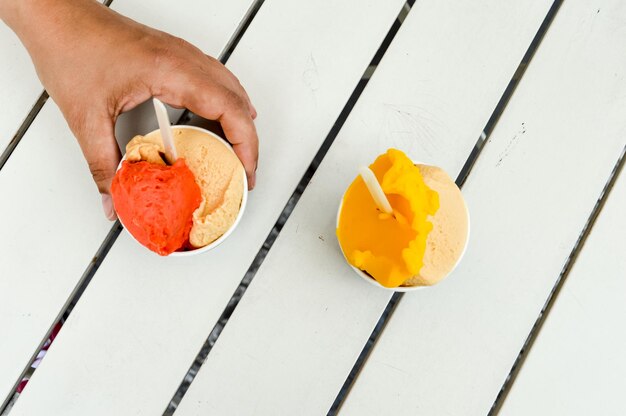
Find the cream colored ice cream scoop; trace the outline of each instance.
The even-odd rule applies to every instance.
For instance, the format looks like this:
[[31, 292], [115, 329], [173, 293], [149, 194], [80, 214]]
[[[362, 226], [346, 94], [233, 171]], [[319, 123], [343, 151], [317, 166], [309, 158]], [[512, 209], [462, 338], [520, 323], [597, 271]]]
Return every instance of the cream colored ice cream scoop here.
[[[199, 207], [193, 214], [193, 223], [189, 237], [191, 246], [198, 248], [206, 246], [219, 238], [232, 228], [245, 201], [244, 196], [247, 192], [247, 183], [245, 183], [245, 171], [240, 161], [229, 146], [202, 129], [187, 126], [173, 128], [173, 138], [179, 157], [184, 159], [201, 190], [202, 201]], [[156, 130], [144, 136], [136, 136], [127, 145], [126, 159], [132, 162], [145, 160], [151, 163], [164, 164], [160, 154], [164, 151], [160, 130]]]

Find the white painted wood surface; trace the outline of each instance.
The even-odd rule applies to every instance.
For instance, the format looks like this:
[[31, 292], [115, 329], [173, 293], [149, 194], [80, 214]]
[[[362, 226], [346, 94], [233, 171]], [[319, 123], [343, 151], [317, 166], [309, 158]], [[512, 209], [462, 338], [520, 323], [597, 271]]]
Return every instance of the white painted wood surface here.
[[[258, 111], [257, 127], [261, 141], [261, 156], [256, 189], [250, 194], [247, 211], [235, 233], [214, 252], [191, 258], [160, 258], [139, 246], [124, 232], [113, 247], [13, 410], [12, 415], [32, 415], [61, 413], [65, 415], [157, 414], [163, 411], [297, 184], [337, 117], [402, 6], [403, 0], [293, 2], [289, 0], [266, 0], [230, 59], [229, 65], [247, 89]], [[197, 7], [186, 9], [188, 14], [202, 15]]]
[[[5, 399], [46, 333], [55, 321], [111, 226], [104, 218], [99, 196], [78, 146], [56, 105], [49, 99], [0, 173], [0, 228], [2, 232], [0, 244], [0, 326], [4, 331], [0, 346], [0, 403]], [[155, 27], [170, 30], [194, 43], [208, 53], [217, 55], [227, 43], [251, 5], [252, 0], [197, 2], [191, 0], [175, 3], [167, 0], [151, 1], [151, 6], [160, 10], [158, 21], [148, 13], [147, 20]], [[143, 22], [144, 7], [141, 2], [132, 0], [116, 0], [112, 7]], [[181, 11], [192, 7], [198, 12], [185, 15], [188, 25], [180, 25]], [[211, 24], [207, 25], [207, 16], [211, 16]]]
[[500, 412], [502, 416], [544, 414], [556, 416], [597, 415], [626, 415], [626, 403], [623, 398], [626, 369], [626, 328], [624, 322], [626, 308], [626, 174], [622, 172], [582, 251], [565, 283]]
[[[335, 217], [342, 193], [357, 174], [357, 169], [391, 146], [398, 146], [414, 158], [440, 165], [454, 175], [460, 170], [546, 13], [551, 2], [516, 2], [484, 1], [468, 3], [418, 1], [408, 17], [279, 237], [178, 409], [177, 415], [227, 414], [280, 414], [319, 415], [327, 412], [390, 297], [389, 293], [366, 283], [356, 276], [343, 260], [335, 238]], [[395, 414], [383, 410], [376, 414]]]
[[[464, 260], [453, 276], [434, 288], [404, 296], [342, 408], [341, 415], [385, 414], [402, 415], [426, 414], [483, 415], [488, 413], [522, 346], [552, 289], [626, 142], [626, 120], [623, 116], [626, 103], [626, 56], [621, 48], [626, 12], [623, 2], [615, 0], [571, 0], [564, 3], [467, 181], [464, 190], [472, 218], [472, 238]], [[539, 412], [522, 414], [553, 414], [538, 405]], [[615, 316], [612, 325], [623, 325], [621, 317]], [[550, 383], [544, 378], [538, 388], [549, 388]]]
[[43, 91], [43, 87], [37, 76], [35, 69], [26, 50], [22, 45], [17, 36], [0, 19], [0, 53], [2, 57], [0, 61], [0, 115], [0, 154], [5, 149]]
[[2, 153], [13, 137], [21, 124], [43, 91], [43, 89], [27, 52], [15, 34], [0, 19], [0, 51], [2, 58], [0, 62], [0, 102], [0, 153]]
[[2, 232], [0, 243], [0, 325], [5, 332], [0, 343], [0, 398], [4, 400], [47, 332], [54, 322], [109, 229], [111, 225], [103, 216], [101, 202], [79, 148], [56, 105], [50, 101], [45, 105], [13, 154], [0, 172], [0, 191], [2, 195], [0, 206], [0, 228]]

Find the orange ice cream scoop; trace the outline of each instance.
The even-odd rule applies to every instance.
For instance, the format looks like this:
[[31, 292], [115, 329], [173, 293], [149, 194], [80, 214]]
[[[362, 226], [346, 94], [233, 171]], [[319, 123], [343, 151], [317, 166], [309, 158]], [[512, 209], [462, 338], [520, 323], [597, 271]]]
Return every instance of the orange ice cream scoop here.
[[131, 234], [143, 245], [160, 255], [165, 256], [183, 247], [188, 243], [193, 213], [199, 206], [202, 200], [200, 188], [196, 183], [194, 176], [183, 159], [178, 159], [173, 165], [169, 166], [142, 161], [134, 163], [124, 161], [113, 179], [111, 191], [115, 209], [121, 221]]
[[439, 195], [425, 184], [419, 168], [401, 151], [390, 148], [386, 153], [378, 157], [370, 167], [376, 176], [393, 209], [393, 214], [385, 214], [378, 209], [365, 184], [360, 175], [355, 179], [345, 193], [339, 218], [337, 232], [339, 243], [349, 263], [368, 273], [385, 287], [398, 287], [408, 279], [418, 274], [423, 264], [427, 238], [433, 226], [429, 219], [439, 208]]

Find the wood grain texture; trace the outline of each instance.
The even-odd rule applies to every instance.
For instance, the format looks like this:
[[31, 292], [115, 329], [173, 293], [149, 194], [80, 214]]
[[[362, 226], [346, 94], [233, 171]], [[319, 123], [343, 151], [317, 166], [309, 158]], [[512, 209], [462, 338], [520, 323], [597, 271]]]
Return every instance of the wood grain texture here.
[[556, 416], [565, 415], [571, 416], [596, 414], [616, 416], [626, 414], [626, 403], [623, 399], [624, 375], [626, 371], [626, 328], [624, 324], [626, 307], [626, 175], [622, 172], [582, 251], [565, 283], [508, 396], [499, 414], [504, 416], [513, 415], [548, 414]]
[[[0, 227], [2, 234], [0, 241], [0, 326], [4, 330], [0, 346], [0, 403], [7, 396], [48, 330], [55, 322], [110, 228], [111, 224], [104, 219], [99, 195], [77, 144], [56, 105], [49, 99], [0, 173]], [[154, 18], [147, 18], [156, 27], [169, 30], [181, 22], [180, 10], [194, 6], [197, 14], [187, 14], [187, 23], [174, 33], [184, 36], [207, 52], [216, 56], [227, 43], [250, 6], [252, 0], [197, 2], [192, 0], [174, 3], [164, 0], [150, 2], [152, 8], [160, 9], [159, 22]], [[138, 0], [116, 0], [113, 7], [141, 21], [144, 8]], [[132, 116], [121, 122], [142, 125], [150, 124], [154, 118], [151, 114], [146, 118]], [[206, 28], [207, 15], [216, 22]]]
[[[356, 175], [358, 166], [371, 162], [378, 154], [393, 146], [403, 149], [413, 158], [442, 166], [454, 176], [459, 172], [550, 6], [550, 2], [514, 2], [484, 1], [468, 3], [418, 1], [414, 6], [277, 240], [177, 411], [182, 416], [208, 414], [282, 414], [319, 415], [327, 412], [390, 297], [390, 293], [372, 286], [358, 278], [343, 260], [335, 238], [335, 217], [342, 193]], [[395, 414], [382, 410], [377, 414]]]
[[[250, 194], [247, 211], [235, 232], [213, 252], [191, 258], [160, 258], [139, 246], [125, 232], [120, 236], [100, 268], [14, 409], [12, 415], [30, 415], [61, 413], [65, 415], [156, 414], [163, 411], [275, 222], [278, 216], [333, 124], [402, 6], [403, 0], [293, 2], [289, 0], [266, 0], [228, 62], [229, 66], [247, 89], [259, 113], [256, 125], [261, 139], [261, 155], [256, 189]], [[200, 15], [200, 8], [189, 7], [187, 14]]]
[[[455, 274], [434, 288], [404, 297], [374, 349], [341, 411], [341, 415], [386, 414], [402, 415], [425, 414], [474, 415], [487, 414], [554, 285], [626, 142], [626, 121], [623, 116], [626, 93], [626, 57], [619, 47], [626, 10], [622, 2], [611, 0], [593, 2], [573, 0], [563, 4], [466, 183], [464, 191], [472, 217], [472, 238], [465, 258]], [[552, 414], [543, 407], [540, 414]]]

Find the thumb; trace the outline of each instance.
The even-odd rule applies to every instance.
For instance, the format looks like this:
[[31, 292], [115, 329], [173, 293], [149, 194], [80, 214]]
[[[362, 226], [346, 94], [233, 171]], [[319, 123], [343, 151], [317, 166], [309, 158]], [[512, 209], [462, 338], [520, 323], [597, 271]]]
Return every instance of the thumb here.
[[114, 127], [114, 122], [110, 116], [95, 116], [84, 121], [84, 128], [77, 132], [77, 137], [95, 183], [102, 196], [102, 201], [104, 212], [107, 218], [112, 221], [117, 218], [113, 205], [110, 193], [110, 187], [118, 165], [121, 158], [121, 153], [115, 138]]

